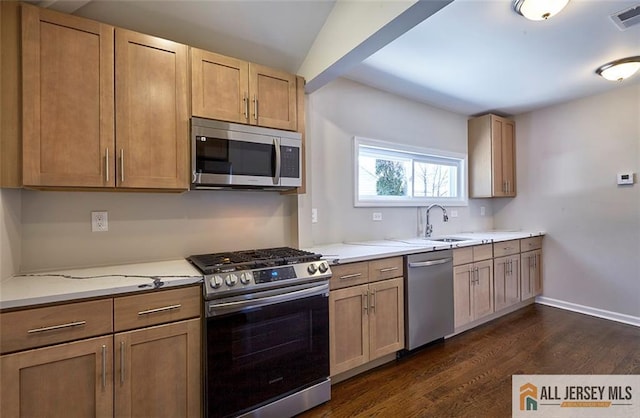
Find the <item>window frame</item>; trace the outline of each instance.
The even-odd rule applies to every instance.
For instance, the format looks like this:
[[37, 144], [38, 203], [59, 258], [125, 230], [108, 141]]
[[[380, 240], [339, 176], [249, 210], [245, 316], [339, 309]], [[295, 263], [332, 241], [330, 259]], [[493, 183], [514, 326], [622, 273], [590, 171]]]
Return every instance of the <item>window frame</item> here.
[[[468, 159], [467, 154], [449, 151], [389, 142], [363, 137], [353, 136], [353, 185], [354, 207], [420, 207], [435, 203], [447, 206], [468, 206], [468, 186], [467, 179]], [[388, 152], [389, 158], [402, 158], [411, 160], [412, 171], [411, 175], [412, 183], [407, 185], [410, 196], [380, 196], [376, 198], [361, 199], [359, 193], [360, 180], [359, 175], [360, 168], [359, 159], [361, 146], [377, 149]], [[413, 173], [414, 169], [414, 162], [421, 162], [434, 163], [441, 162], [452, 163], [451, 165], [457, 167], [457, 187], [459, 191], [459, 196], [452, 198], [424, 197], [414, 197]]]

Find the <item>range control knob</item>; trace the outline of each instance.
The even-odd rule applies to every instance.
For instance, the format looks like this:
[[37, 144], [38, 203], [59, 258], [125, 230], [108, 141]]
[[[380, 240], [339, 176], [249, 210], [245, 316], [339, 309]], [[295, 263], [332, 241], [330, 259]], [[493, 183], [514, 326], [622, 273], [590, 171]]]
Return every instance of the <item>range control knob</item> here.
[[320, 273], [326, 273], [328, 269], [329, 268], [327, 263], [325, 262], [321, 262], [318, 267]]
[[241, 273], [240, 276], [240, 282], [245, 285], [250, 284], [252, 279], [252, 277], [251, 273]]
[[215, 275], [210, 278], [209, 282], [212, 288], [216, 289], [220, 287], [221, 286], [223, 282], [223, 278], [219, 275]]
[[311, 274], [315, 274], [317, 270], [316, 265], [314, 264], [309, 264], [307, 268], [308, 273]]
[[237, 275], [233, 274], [228, 274], [225, 279], [225, 283], [230, 287], [234, 286], [238, 281], [238, 279]]

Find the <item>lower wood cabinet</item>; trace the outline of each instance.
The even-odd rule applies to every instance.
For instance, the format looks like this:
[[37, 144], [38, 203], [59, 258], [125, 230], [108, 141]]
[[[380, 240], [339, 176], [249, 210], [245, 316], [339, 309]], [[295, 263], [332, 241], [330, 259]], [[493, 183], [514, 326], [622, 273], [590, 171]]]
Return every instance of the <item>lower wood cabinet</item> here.
[[457, 328], [494, 312], [493, 262], [494, 260], [490, 259], [469, 264], [454, 266], [454, 319], [455, 328]]
[[183, 321], [121, 333], [114, 335], [115, 349], [115, 417], [197, 417], [200, 413], [200, 358], [201, 344], [199, 319]]
[[[201, 417], [201, 359], [200, 287], [194, 286], [133, 295], [10, 312], [0, 314], [1, 334], [0, 339], [9, 341], [1, 346], [3, 354], [0, 358], [0, 417], [46, 417], [50, 418], [99, 417]], [[83, 332], [99, 332], [106, 335], [90, 338], [82, 337]], [[133, 317], [140, 317], [147, 326], [135, 328]], [[103, 327], [104, 317], [108, 317], [108, 328]], [[50, 335], [57, 335], [56, 339], [50, 341]], [[68, 342], [61, 342], [59, 338], [66, 338]], [[3, 325], [13, 323], [12, 328]]]
[[113, 417], [113, 337], [109, 336], [89, 339], [16, 353], [0, 357], [0, 416], [5, 417], [51, 417], [78, 418], [91, 417], [102, 418]]
[[494, 284], [495, 306], [495, 311], [501, 310], [517, 303], [521, 300], [520, 295], [520, 254], [508, 256], [494, 259]]
[[395, 278], [331, 291], [329, 299], [330, 331], [330, 372], [332, 376], [343, 372], [404, 348], [404, 314], [403, 277]]

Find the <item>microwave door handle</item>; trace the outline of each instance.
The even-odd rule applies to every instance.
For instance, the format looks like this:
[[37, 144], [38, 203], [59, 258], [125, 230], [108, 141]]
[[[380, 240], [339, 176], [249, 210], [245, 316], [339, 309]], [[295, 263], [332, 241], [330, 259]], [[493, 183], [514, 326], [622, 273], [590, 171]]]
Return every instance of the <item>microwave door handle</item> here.
[[273, 138], [273, 143], [275, 148], [276, 160], [275, 175], [274, 180], [274, 184], [278, 185], [280, 184], [281, 164], [281, 155], [280, 142], [279, 138]]

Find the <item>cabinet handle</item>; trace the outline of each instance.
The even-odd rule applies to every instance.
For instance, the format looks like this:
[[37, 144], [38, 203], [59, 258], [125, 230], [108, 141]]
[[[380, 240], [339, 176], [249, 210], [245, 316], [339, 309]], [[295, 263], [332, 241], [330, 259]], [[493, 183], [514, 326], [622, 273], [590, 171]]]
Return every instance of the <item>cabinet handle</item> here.
[[249, 117], [249, 100], [247, 95], [246, 92], [243, 96], [244, 114], [245, 119], [248, 119]]
[[125, 342], [121, 340], [120, 347], [120, 380], [121, 384], [124, 384], [125, 378]]
[[256, 96], [254, 93], [254, 100], [253, 98], [254, 106], [254, 118], [257, 123], [258, 117], [258, 101]]
[[362, 273], [353, 273], [355, 274], [351, 274], [342, 276], [339, 277], [340, 280], [349, 279], [350, 279], [362, 276]]
[[477, 266], [474, 271], [475, 275], [475, 278], [474, 283], [478, 285], [479, 285], [479, 269]]
[[371, 306], [370, 304], [371, 312], [374, 313], [375, 313], [375, 289], [371, 294]]
[[368, 314], [368, 302], [369, 304], [368, 297], [368, 291], [362, 295], [363, 299], [363, 304], [364, 312], [367, 316]]
[[105, 150], [105, 170], [106, 182], [108, 183], [110, 179], [109, 178], [109, 150], [108, 146]]
[[124, 151], [122, 148], [120, 151], [120, 167], [121, 179], [121, 183], [124, 183], [125, 179], [124, 168]]
[[49, 331], [75, 327], [85, 325], [87, 321], [75, 321], [77, 322], [73, 322], [64, 324], [45, 327], [33, 329], [28, 330], [26, 333], [31, 334]]
[[104, 389], [106, 386], [106, 361], [107, 349], [106, 345], [102, 345], [102, 388]]
[[391, 267], [387, 268], [383, 268], [379, 270], [382, 273], [393, 271], [399, 270], [398, 269], [398, 267]]
[[181, 304], [175, 304], [177, 305], [172, 305], [164, 307], [146, 310], [138, 312], [139, 316], [157, 313], [168, 311], [181, 308]]

